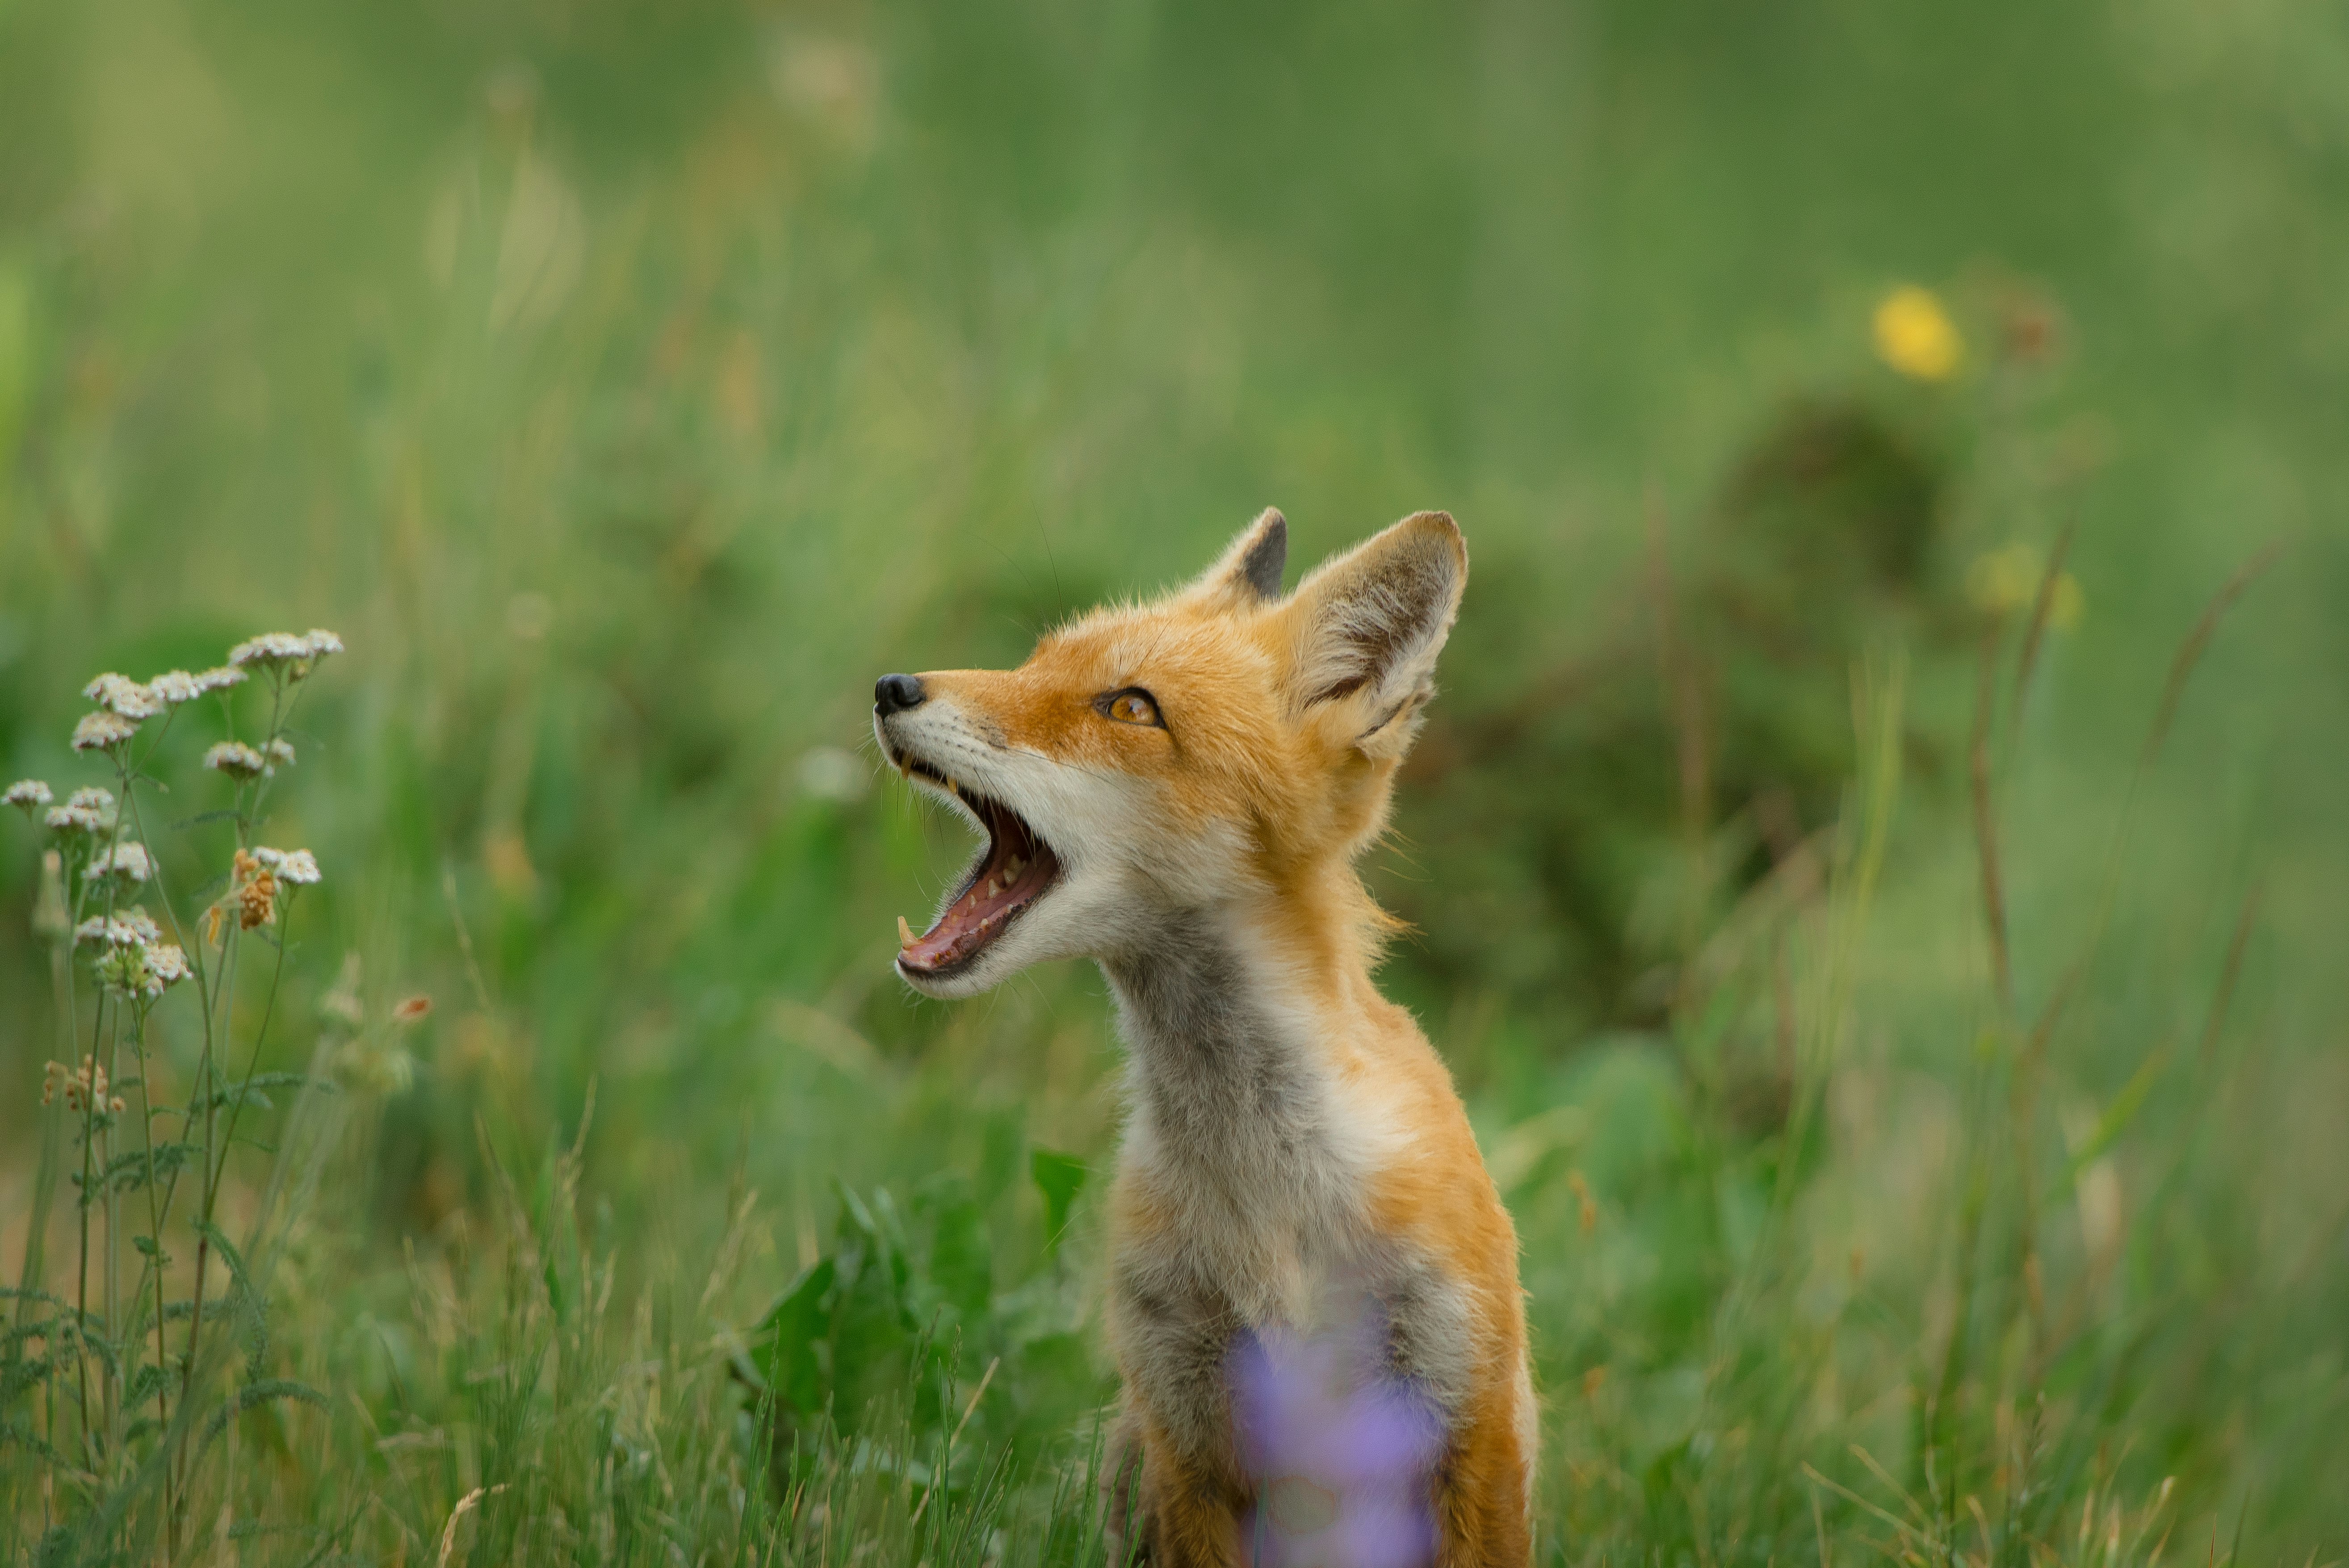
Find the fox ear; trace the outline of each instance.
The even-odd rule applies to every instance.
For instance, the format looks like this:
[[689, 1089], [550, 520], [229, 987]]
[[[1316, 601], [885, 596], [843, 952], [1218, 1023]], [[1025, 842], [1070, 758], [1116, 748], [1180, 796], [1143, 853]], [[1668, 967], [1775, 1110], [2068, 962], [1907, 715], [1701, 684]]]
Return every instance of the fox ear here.
[[1277, 509], [1267, 508], [1248, 527], [1240, 531], [1220, 558], [1194, 584], [1189, 593], [1212, 609], [1235, 610], [1254, 608], [1280, 599], [1288, 546], [1288, 531], [1284, 517]]
[[1414, 514], [1318, 569], [1301, 583], [1295, 597], [1292, 688], [1300, 707], [1326, 707], [1330, 720], [1350, 727], [1351, 744], [1372, 758], [1400, 758], [1416, 733], [1421, 707], [1433, 694], [1433, 667], [1456, 614], [1466, 578], [1467, 558], [1461, 532], [1448, 513], [1429, 511]]

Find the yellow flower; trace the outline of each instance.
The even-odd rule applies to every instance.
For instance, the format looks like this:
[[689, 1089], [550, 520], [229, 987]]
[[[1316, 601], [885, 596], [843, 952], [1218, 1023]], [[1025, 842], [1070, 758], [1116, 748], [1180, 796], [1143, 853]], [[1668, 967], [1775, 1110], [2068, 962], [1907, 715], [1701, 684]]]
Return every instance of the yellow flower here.
[[1878, 306], [1873, 316], [1873, 338], [1879, 356], [1893, 369], [1911, 378], [1926, 381], [1944, 381], [1955, 372], [1962, 360], [1964, 346], [1956, 327], [1935, 294], [1920, 287], [1906, 284], [1892, 291]]
[[[2019, 542], [1979, 556], [1968, 569], [1966, 583], [1968, 597], [1978, 608], [1998, 614], [2029, 610], [2034, 605], [2044, 575], [2044, 562], [2035, 548]], [[2085, 599], [2077, 581], [2069, 571], [2059, 573], [2050, 592], [2047, 619], [2051, 626], [2067, 632], [2077, 626], [2085, 612]]]

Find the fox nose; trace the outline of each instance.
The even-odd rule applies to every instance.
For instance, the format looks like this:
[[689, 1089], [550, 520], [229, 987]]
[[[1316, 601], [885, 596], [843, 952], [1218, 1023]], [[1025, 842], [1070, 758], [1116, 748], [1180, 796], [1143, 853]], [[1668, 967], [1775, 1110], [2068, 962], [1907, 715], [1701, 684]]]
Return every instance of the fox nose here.
[[918, 677], [903, 674], [889, 674], [877, 680], [874, 691], [876, 714], [885, 717], [918, 707], [926, 700], [926, 692]]

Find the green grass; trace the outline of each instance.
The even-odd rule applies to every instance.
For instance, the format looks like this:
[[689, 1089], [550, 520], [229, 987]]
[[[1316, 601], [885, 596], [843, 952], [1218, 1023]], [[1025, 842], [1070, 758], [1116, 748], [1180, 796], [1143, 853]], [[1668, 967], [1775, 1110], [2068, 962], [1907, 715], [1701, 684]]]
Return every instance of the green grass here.
[[[1545, 1417], [1545, 1562], [2325, 1563], [2349, 1536], [2349, 1178], [2339, 779], [2349, 759], [2343, 532], [2343, 27], [2313, 9], [1574, 6], [874, 6], [0, 4], [0, 778], [103, 782], [65, 748], [90, 675], [204, 666], [253, 631], [332, 625], [351, 650], [315, 677], [264, 840], [316, 850], [261, 1067], [333, 1078], [229, 1156], [220, 1224], [264, 1277], [208, 1391], [300, 1383], [225, 1421], [188, 1494], [184, 1559], [464, 1561], [1093, 1562], [1088, 1458], [1103, 1399], [1094, 1195], [1115, 1143], [1117, 1054], [1098, 977], [1067, 966], [954, 1007], [911, 1000], [888, 975], [894, 915], [926, 908], [963, 846], [869, 763], [863, 712], [882, 670], [1009, 663], [1059, 614], [1187, 574], [1262, 503], [1288, 511], [1301, 562], [1428, 504], [1461, 518], [1475, 565], [1440, 701], [1370, 877], [1415, 928], [1382, 972], [1447, 1054], [1520, 1226]], [[34, 1092], [47, 1058], [78, 1062], [32, 928], [38, 844], [1, 820], [0, 1272], [15, 1282], [39, 1212], [51, 1290], [74, 1246], [73, 1126]], [[164, 1536], [153, 1477], [42, 1459], [55, 1393], [0, 1400], [0, 1541], [81, 1561]], [[1940, 290], [1969, 344], [1955, 381], [1906, 382], [1871, 354], [1868, 313], [1896, 283]], [[2077, 578], [2078, 623], [2033, 633], [2036, 570], [1997, 619], [1980, 562], [2020, 541]], [[156, 756], [158, 823], [217, 807], [190, 722]], [[156, 1091], [193, 1093], [202, 1038], [180, 993], [153, 1026]], [[229, 826], [153, 833], [177, 888], [225, 872]], [[2199, 636], [2234, 574], [2279, 542], [2283, 552]]]

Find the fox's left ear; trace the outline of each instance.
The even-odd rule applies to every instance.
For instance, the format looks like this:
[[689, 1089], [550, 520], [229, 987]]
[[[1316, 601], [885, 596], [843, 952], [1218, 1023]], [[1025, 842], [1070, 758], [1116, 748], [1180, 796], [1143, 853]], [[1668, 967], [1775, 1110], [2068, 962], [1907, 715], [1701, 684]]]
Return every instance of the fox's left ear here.
[[1187, 591], [1187, 596], [1213, 610], [1228, 611], [1253, 609], [1279, 600], [1288, 549], [1288, 530], [1284, 516], [1275, 508], [1268, 508], [1234, 539], [1224, 553]]
[[1400, 758], [1416, 734], [1423, 703], [1433, 695], [1433, 668], [1457, 612], [1468, 571], [1464, 542], [1452, 517], [1442, 511], [1417, 512], [1316, 570], [1299, 585], [1294, 601], [1292, 690], [1300, 707], [1345, 729], [1353, 746], [1374, 759]]

